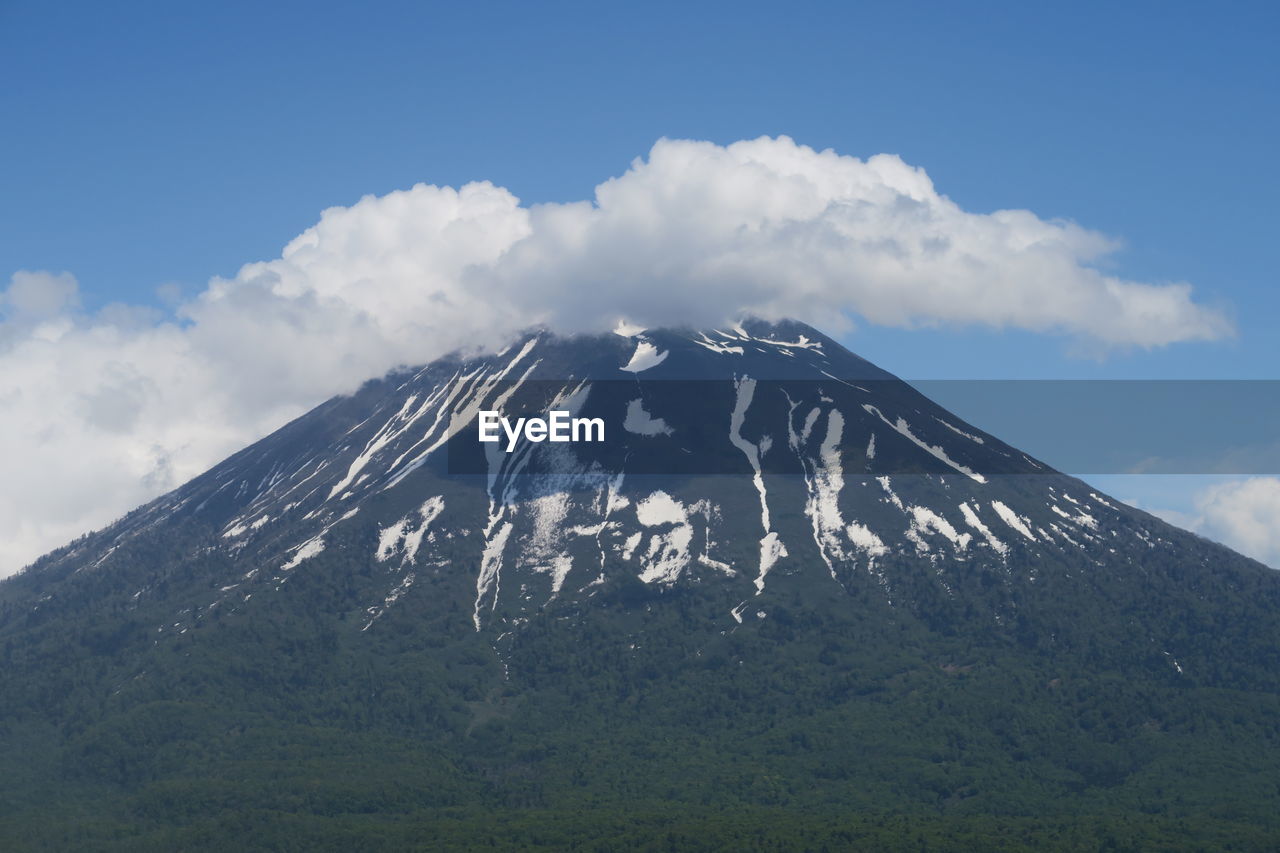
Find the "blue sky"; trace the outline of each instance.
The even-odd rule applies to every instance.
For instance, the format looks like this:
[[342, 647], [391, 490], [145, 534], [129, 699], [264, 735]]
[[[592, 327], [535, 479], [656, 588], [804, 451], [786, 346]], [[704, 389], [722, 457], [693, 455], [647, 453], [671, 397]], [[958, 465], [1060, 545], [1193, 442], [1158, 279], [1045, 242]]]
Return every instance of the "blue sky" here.
[[[783, 133], [809, 146], [864, 158], [885, 151], [927, 170], [938, 190], [970, 212], [1025, 207], [1044, 219], [1067, 218], [1125, 242], [1106, 267], [1130, 280], [1193, 283], [1197, 301], [1223, 309], [1237, 325], [1235, 338], [1082, 358], [1060, 337], [1024, 331], [888, 329], [864, 324], [845, 339], [852, 349], [906, 378], [1279, 378], [1280, 338], [1273, 332], [1280, 300], [1274, 256], [1280, 112], [1280, 6], [1273, 3], [645, 3], [373, 3], [358, 7], [303, 3], [42, 3], [0, 2], [0, 117], [0, 278], [23, 268], [72, 272], [90, 311], [113, 302], [160, 305], [162, 284], [192, 297], [214, 276], [233, 276], [244, 262], [273, 259], [326, 208], [422, 183], [458, 186], [482, 178], [508, 188], [527, 204], [581, 200], [663, 137], [730, 141]], [[1169, 502], [1188, 508], [1187, 490]]]
[[1239, 340], [1114, 358], [1102, 366], [1062, 358], [1061, 344], [1025, 334], [866, 334], [858, 349], [907, 376], [982, 375], [1274, 376], [1280, 344], [1270, 327], [1280, 305], [1273, 254], [1280, 112], [1280, 7], [1270, 3], [979, 4], [905, 3], [794, 4], [388, 3], [355, 10], [307, 3], [16, 3], [0, 4], [0, 55], [16, 85], [0, 88], [0, 111], [11, 131], [0, 136], [4, 176], [0, 270], [36, 268], [74, 271], [90, 303], [149, 300], [163, 282], [199, 290], [212, 274], [231, 275], [246, 261], [271, 258], [326, 207], [420, 182], [451, 184], [489, 178], [529, 202], [580, 199], [663, 136], [729, 141], [782, 132], [810, 146], [862, 156], [888, 151], [927, 169], [940, 190], [971, 211], [1023, 206], [1044, 217], [1066, 217], [1126, 241], [1115, 261], [1126, 275], [1150, 281], [1190, 280], [1203, 298], [1232, 306]]

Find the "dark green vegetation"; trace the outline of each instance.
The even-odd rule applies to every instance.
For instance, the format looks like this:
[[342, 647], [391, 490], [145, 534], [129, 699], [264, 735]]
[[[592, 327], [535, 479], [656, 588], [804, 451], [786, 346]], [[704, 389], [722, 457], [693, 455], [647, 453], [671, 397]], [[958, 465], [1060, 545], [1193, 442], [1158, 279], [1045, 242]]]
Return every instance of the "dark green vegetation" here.
[[[435, 575], [365, 632], [357, 605], [375, 594], [378, 568], [351, 562], [338, 542], [273, 594], [233, 610], [212, 609], [182, 635], [157, 635], [177, 599], [196, 609], [228, 567], [218, 555], [203, 563], [176, 558], [214, 540], [215, 532], [189, 523], [121, 560], [126, 570], [71, 576], [34, 611], [29, 603], [37, 572], [4, 584], [0, 843], [6, 849], [544, 849], [1263, 850], [1280, 843], [1280, 712], [1274, 630], [1278, 587], [1272, 574], [1243, 560], [1195, 578], [1200, 597], [1170, 598], [1166, 567], [1142, 564], [1127, 578], [1064, 565], [1018, 596], [1022, 618], [1002, 625], [939, 591], [919, 565], [890, 567], [919, 575], [892, 607], [869, 577], [838, 598], [810, 572], [786, 577], [757, 600], [770, 615], [725, 632], [723, 614], [738, 601], [723, 587], [655, 589], [636, 582], [609, 582], [589, 605], [553, 603], [498, 655], [470, 621], [475, 566], [461, 563]], [[1179, 625], [1180, 675], [1159, 652], [1134, 659], [1135, 638], [1158, 625]], [[130, 596], [143, 579], [167, 591], [149, 605]], [[377, 530], [350, 530], [352, 551], [368, 553]]]

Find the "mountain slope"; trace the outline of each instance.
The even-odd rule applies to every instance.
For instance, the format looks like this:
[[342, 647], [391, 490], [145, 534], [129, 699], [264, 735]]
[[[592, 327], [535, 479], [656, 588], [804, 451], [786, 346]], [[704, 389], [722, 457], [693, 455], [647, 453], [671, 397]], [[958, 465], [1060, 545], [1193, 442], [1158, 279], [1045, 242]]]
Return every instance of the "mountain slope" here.
[[[233, 837], [356, 837], [393, 846], [445, 832], [483, 847], [475, 833], [551, 847], [593, 836], [606, 850], [685, 820], [683, 837], [734, 838], [743, 826], [768, 825], [779, 843], [912, 843], [914, 835], [875, 823], [906, 812], [939, 843], [995, 845], [997, 827], [1021, 825], [1026, 844], [1095, 847], [1102, 839], [1261, 843], [1276, 836], [1269, 805], [1277, 794], [1278, 581], [1266, 568], [1106, 497], [962, 421], [808, 326], [754, 323], [723, 331], [658, 330], [566, 339], [533, 333], [494, 357], [443, 360], [338, 397], [123, 520], [50, 555], [0, 587], [11, 808], [3, 826], [33, 844], [53, 802], [90, 803], [72, 830], [96, 844], [167, 845]], [[475, 439], [481, 409], [528, 417], [558, 409], [605, 422], [604, 442], [483, 444]]]

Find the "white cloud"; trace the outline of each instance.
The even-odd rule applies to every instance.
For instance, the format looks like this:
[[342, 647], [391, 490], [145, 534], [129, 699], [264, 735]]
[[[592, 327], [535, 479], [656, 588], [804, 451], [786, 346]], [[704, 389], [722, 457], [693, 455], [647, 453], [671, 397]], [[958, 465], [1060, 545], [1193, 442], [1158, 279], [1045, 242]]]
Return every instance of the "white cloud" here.
[[1162, 518], [1215, 540], [1273, 567], [1280, 568], [1280, 478], [1266, 476], [1215, 484], [1204, 489], [1195, 497], [1195, 513], [1155, 512]]
[[834, 331], [857, 320], [897, 326], [972, 325], [1057, 333], [1105, 347], [1148, 347], [1228, 336], [1233, 330], [1221, 314], [1193, 302], [1186, 284], [1152, 285], [1108, 276], [1093, 266], [1116, 247], [1108, 238], [1069, 223], [1041, 220], [1028, 211], [967, 212], [936, 192], [926, 173], [886, 154], [864, 161], [797, 145], [785, 137], [721, 145], [663, 139], [625, 174], [597, 186], [595, 201], [525, 207], [505, 189], [477, 182], [457, 190], [423, 185], [327, 211], [273, 261], [246, 265], [232, 280], [218, 279], [170, 315], [119, 305], [89, 315], [80, 310], [75, 279], [65, 273], [18, 272], [0, 298], [0, 512], [0, 574], [170, 488], [319, 401], [400, 364], [421, 363], [458, 348], [495, 346], [519, 328], [543, 323], [566, 331], [610, 329], [621, 316], [645, 325], [720, 323], [744, 313], [807, 320]]
[[55, 318], [79, 305], [78, 287], [75, 278], [67, 273], [56, 275], [41, 272], [19, 271], [12, 276], [10, 285], [0, 296], [0, 307], [7, 316], [7, 326], [18, 329]]

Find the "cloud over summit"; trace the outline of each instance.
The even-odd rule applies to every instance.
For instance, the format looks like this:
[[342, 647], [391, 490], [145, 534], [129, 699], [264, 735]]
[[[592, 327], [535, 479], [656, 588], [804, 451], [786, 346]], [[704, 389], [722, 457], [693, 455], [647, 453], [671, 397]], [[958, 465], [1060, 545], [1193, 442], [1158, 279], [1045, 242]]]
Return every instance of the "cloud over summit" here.
[[456, 189], [424, 185], [324, 211], [319, 222], [291, 241], [276, 260], [247, 265], [164, 316], [149, 309], [114, 306], [91, 315], [81, 311], [73, 276], [19, 271], [0, 295], [0, 469], [0, 575], [198, 473], [222, 457], [319, 401], [399, 365], [420, 363], [460, 348], [494, 347], [518, 329], [541, 323], [566, 332], [607, 329], [623, 317], [643, 325], [720, 324], [743, 314], [804, 319], [831, 330], [860, 321], [895, 326], [979, 326], [1059, 334], [1103, 347], [1149, 347], [1229, 336], [1232, 327], [1222, 315], [1193, 301], [1189, 285], [1136, 283], [1103, 273], [1095, 265], [1116, 247], [1110, 239], [1070, 223], [1042, 220], [1029, 211], [966, 212], [936, 190], [925, 172], [887, 154], [863, 160], [804, 147], [783, 136], [731, 144], [663, 139], [628, 171], [597, 186], [593, 201], [526, 206], [504, 188], [481, 182]]

